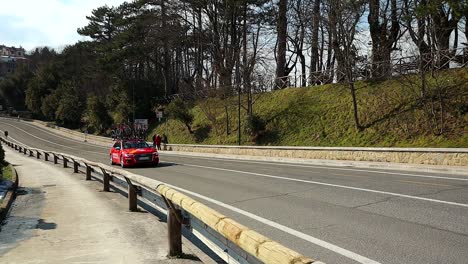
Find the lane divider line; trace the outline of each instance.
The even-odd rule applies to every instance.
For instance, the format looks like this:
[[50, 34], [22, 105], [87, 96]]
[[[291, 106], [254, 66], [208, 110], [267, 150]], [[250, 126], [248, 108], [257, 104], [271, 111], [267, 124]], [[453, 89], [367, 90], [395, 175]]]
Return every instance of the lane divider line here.
[[360, 263], [367, 264], [381, 264], [376, 261], [363, 256], [325, 241], [312, 236], [275, 222], [238, 208], [211, 198], [188, 190], [175, 186], [168, 184], [164, 184], [170, 187], [212, 203], [248, 217], [262, 223], [309, 242], [316, 245], [334, 252], [353, 260]]
[[412, 177], [430, 178], [447, 180], [468, 181], [468, 178], [447, 177], [418, 174], [406, 173], [402, 173], [390, 171], [383, 171], [362, 169], [342, 168], [323, 166], [317, 165], [295, 164], [279, 163], [273, 162], [251, 161], [247, 161], [235, 159], [223, 158], [215, 157], [211, 158], [194, 156], [191, 155], [175, 154], [165, 152], [165, 154], [174, 156], [187, 157], [196, 159], [213, 160], [228, 160], [233, 162], [244, 163], [258, 164], [277, 165], [289, 167], [315, 168], [327, 169], [331, 170], [352, 171], [365, 172], [383, 174], [400, 175]]
[[81, 151], [98, 154], [102, 154], [102, 152], [97, 152], [85, 150], [79, 149], [73, 147], [65, 146], [66, 145], [56, 143], [39, 137], [32, 134], [20, 128], [10, 124], [6, 123], [4, 123], [4, 124], [15, 128], [33, 137], [45, 142], [55, 145], [57, 145], [64, 148], [71, 149], [79, 151]]
[[[20, 123], [36, 129], [52, 136], [53, 136], [66, 140], [73, 142], [78, 143], [89, 146], [95, 147], [108, 149], [111, 146], [107, 147], [103, 146], [80, 141], [76, 139], [69, 137], [64, 136], [57, 133], [55, 133], [41, 127], [29, 124], [30, 123], [24, 123]], [[9, 123], [7, 123], [17, 128], [19, 128]]]
[[249, 172], [247, 171], [243, 171], [226, 169], [190, 164], [183, 164], [179, 163], [179, 165], [209, 169], [216, 170], [232, 172], [242, 174], [247, 174], [262, 177], [276, 179], [291, 181], [307, 183], [326, 186], [360, 191], [374, 193], [389, 195], [397, 197], [412, 199], [444, 204], [468, 208], [468, 204], [446, 201], [428, 198], [403, 194], [384, 191], [375, 190], [350, 186], [334, 184], [327, 183], [315, 181], [306, 180], [290, 178], [265, 174]]

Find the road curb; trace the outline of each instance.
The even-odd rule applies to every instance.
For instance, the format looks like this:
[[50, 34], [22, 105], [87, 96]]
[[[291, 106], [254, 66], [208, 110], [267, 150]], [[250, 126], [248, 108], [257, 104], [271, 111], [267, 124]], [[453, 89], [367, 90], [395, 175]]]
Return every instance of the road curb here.
[[11, 165], [9, 165], [12, 169], [14, 179], [12, 189], [8, 191], [2, 204], [1, 203], [0, 212], [0, 223], [5, 219], [12, 204], [16, 196], [16, 191], [18, 187], [19, 183], [19, 179], [18, 174], [15, 168]]

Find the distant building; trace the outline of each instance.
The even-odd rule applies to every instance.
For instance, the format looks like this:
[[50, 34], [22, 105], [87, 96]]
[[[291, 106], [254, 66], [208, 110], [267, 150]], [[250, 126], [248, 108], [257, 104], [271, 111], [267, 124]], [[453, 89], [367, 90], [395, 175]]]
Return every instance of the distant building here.
[[10, 74], [13, 74], [16, 70], [19, 65], [24, 64], [28, 61], [27, 60], [24, 56], [25, 56], [25, 52], [24, 48], [20, 47], [19, 48], [13, 47], [9, 47], [2, 45], [0, 45], [0, 79], [4, 78], [5, 77]]
[[9, 47], [2, 45], [0, 45], [0, 56], [19, 57], [23, 57], [25, 56], [25, 52], [24, 48], [21, 47], [17, 48], [13, 47]]

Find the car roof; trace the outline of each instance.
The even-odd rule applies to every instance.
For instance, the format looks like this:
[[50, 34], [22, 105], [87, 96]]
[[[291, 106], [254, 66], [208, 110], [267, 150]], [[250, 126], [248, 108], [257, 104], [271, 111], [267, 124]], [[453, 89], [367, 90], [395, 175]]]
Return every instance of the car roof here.
[[119, 140], [116, 142], [124, 142], [122, 143], [129, 142], [133, 143], [136, 142], [143, 142], [147, 143], [146, 142], [145, 140], [135, 139], [129, 139], [127, 140]]

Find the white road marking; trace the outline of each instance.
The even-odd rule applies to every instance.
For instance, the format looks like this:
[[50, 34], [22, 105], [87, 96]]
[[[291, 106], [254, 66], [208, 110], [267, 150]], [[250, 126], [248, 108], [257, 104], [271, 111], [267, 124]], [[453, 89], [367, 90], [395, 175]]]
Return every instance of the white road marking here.
[[[94, 147], [102, 148], [107, 149], [111, 147], [107, 147], [80, 141], [73, 138], [67, 137], [50, 131], [37, 126], [26, 123], [21, 123], [21, 124], [29, 126], [41, 131], [52, 136], [53, 136], [66, 140], [77, 143]], [[13, 126], [16, 128], [19, 128], [15, 126]]]
[[355, 261], [366, 264], [379, 264], [379, 262], [370, 259], [353, 252], [307, 234], [301, 232], [291, 228], [254, 214], [232, 206], [216, 200], [194, 192], [175, 186], [168, 184], [164, 184], [178, 190], [199, 198], [228, 209], [267, 225], [299, 238], [324, 248], [332, 251]]
[[33, 137], [45, 142], [55, 145], [62, 146], [60, 147], [76, 150], [81, 151], [98, 154], [104, 154], [101, 152], [97, 152], [85, 150], [79, 149], [73, 147], [65, 146], [66, 145], [56, 143], [42, 138], [36, 136], [20, 128], [10, 124], [6, 123], [4, 123], [4, 124], [15, 128]]
[[183, 165], [185, 166], [202, 168], [216, 170], [225, 171], [243, 174], [247, 174], [262, 177], [285, 180], [290, 181], [301, 182], [319, 185], [348, 189], [367, 192], [374, 193], [389, 195], [399, 197], [411, 199], [420, 200], [451, 205], [463, 207], [467, 207], [468, 209], [468, 204], [465, 204], [434, 199], [416, 196], [408, 195], [397, 193], [375, 190], [362, 188], [343, 185], [333, 184], [315, 181], [297, 179], [265, 174], [243, 171], [226, 169], [190, 164], [183, 164], [179, 163], [179, 165]]
[[178, 154], [173, 154], [165, 152], [161, 154], [166, 155], [186, 157], [197, 159], [212, 160], [226, 160], [234, 162], [242, 163], [259, 164], [274, 165], [290, 167], [311, 168], [317, 168], [333, 170], [349, 171], [368, 172], [380, 174], [402, 175], [405, 176], [413, 177], [430, 178], [447, 180], [468, 181], [468, 178], [445, 177], [441, 176], [436, 176], [417, 174], [407, 173], [403, 173], [387, 171], [382, 171], [362, 169], [344, 168], [340, 168], [329, 166], [312, 165], [292, 164], [288, 164], [279, 162], [271, 162], [253, 161], [243, 160], [224, 158], [219, 158], [215, 157], [211, 158], [197, 156]]

